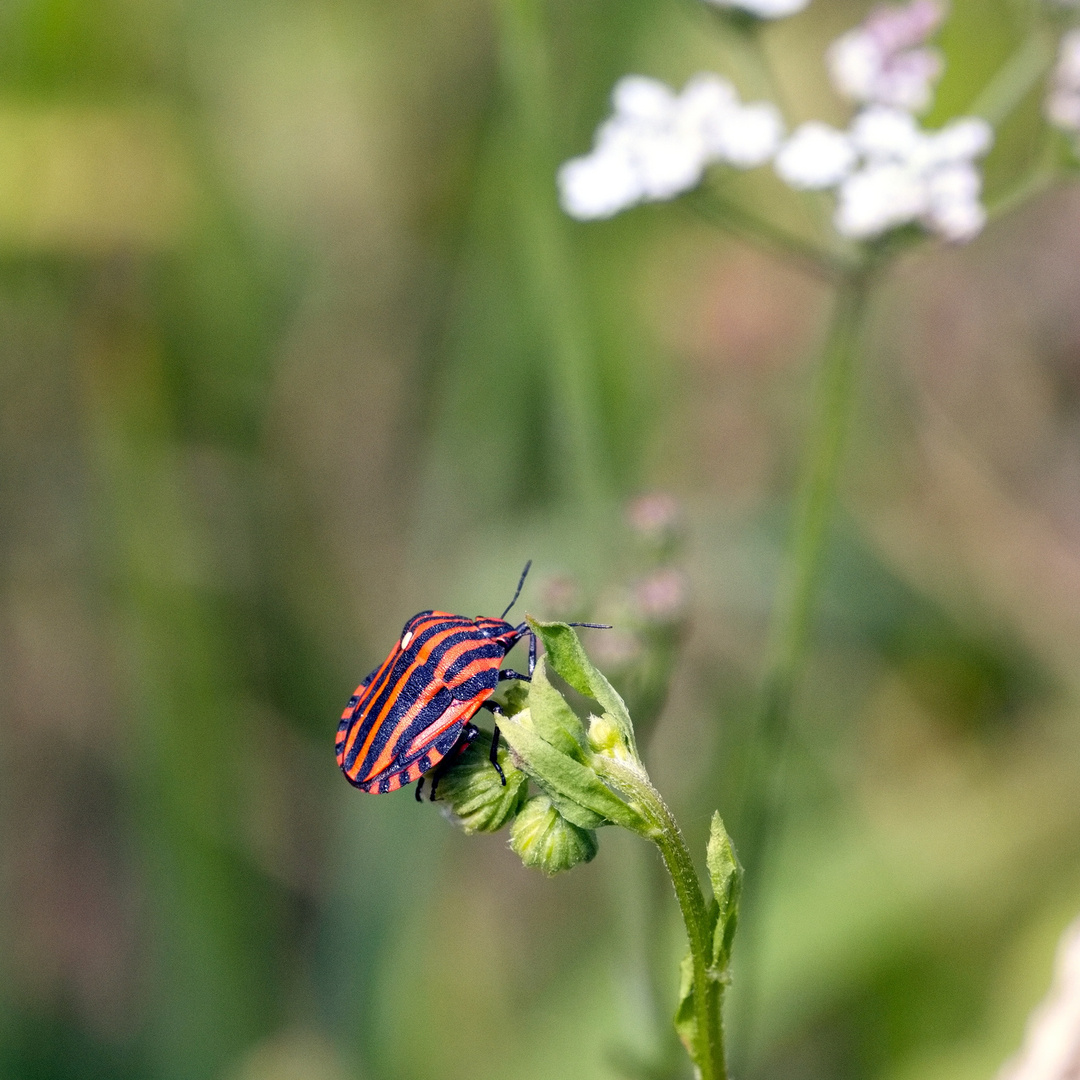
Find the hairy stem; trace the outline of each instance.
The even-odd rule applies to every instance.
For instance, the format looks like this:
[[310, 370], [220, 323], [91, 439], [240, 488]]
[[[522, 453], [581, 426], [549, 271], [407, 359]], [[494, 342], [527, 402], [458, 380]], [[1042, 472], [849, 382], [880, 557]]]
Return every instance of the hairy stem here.
[[650, 822], [651, 828], [643, 834], [656, 843], [673, 884], [686, 929], [693, 965], [694, 999], [698, 1044], [693, 1055], [702, 1080], [727, 1080], [722, 1020], [720, 1015], [723, 985], [711, 970], [712, 932], [707, 907], [691, 856], [676, 820], [642, 769], [598, 754], [591, 763], [599, 775], [629, 796]]

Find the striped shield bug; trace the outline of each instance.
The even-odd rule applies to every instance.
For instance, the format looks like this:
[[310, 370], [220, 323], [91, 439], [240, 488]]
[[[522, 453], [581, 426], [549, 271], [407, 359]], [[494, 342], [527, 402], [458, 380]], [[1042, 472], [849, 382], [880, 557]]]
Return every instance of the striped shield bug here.
[[[526, 622], [515, 626], [505, 619], [519, 597], [532, 561], [525, 565], [512, 600], [500, 617], [469, 618], [438, 611], [423, 611], [409, 620], [386, 660], [361, 682], [342, 713], [335, 744], [337, 763], [351, 784], [368, 793], [387, 793], [420, 779], [415, 796], [421, 800], [424, 774], [435, 768], [430, 798], [434, 800], [440, 763], [447, 768], [479, 733], [470, 720], [482, 707], [499, 716], [499, 705], [488, 700], [501, 680], [530, 680], [536, 661], [536, 638]], [[528, 675], [500, 667], [507, 653], [523, 638], [529, 637]], [[500, 734], [495, 724], [489, 759], [505, 785], [497, 756]], [[598, 624], [578, 623], [573, 625], [606, 628]]]

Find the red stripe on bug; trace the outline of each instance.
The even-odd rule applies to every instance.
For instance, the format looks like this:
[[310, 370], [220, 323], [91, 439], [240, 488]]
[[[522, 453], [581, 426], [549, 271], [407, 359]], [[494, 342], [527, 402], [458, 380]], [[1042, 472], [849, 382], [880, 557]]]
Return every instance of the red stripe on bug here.
[[[499, 618], [469, 618], [438, 611], [422, 612], [409, 621], [383, 664], [358, 688], [343, 713], [334, 744], [338, 765], [353, 784], [366, 792], [392, 791], [415, 780], [467, 744], [476, 731], [468, 722], [498, 686], [500, 666], [507, 652], [523, 637], [531, 634], [526, 626], [516, 627], [504, 620], [521, 592], [530, 564], [526, 565], [510, 605]], [[404, 748], [397, 745], [414, 722], [424, 725]], [[440, 648], [439, 658], [429, 669], [418, 675]], [[536, 651], [530, 649], [530, 674]], [[450, 674], [455, 664], [465, 659], [460, 669]], [[378, 750], [373, 762], [367, 761], [376, 746]], [[449, 625], [433, 631], [441, 622]]]
[[[416, 700], [400, 718], [386, 738], [384, 749], [366, 776], [365, 780], [386, 770], [393, 760], [393, 747], [400, 735], [416, 717], [432, 700], [438, 692], [446, 687], [439, 674], [439, 670], [444, 670], [455, 659], [476, 646], [476, 641], [463, 641], [449, 648], [444, 655], [445, 664], [440, 664], [432, 678], [421, 690]], [[356, 754], [354, 768], [358, 769], [366, 757], [377, 737], [381, 733], [403, 687], [407, 685], [414, 672], [425, 664], [438, 644], [454, 633], [460, 632], [459, 628], [452, 628], [434, 635], [424, 643], [415, 660], [398, 679], [376, 721]], [[436, 737], [448, 725], [442, 725], [431, 737]], [[345, 751], [345, 758], [351, 751], [351, 744]], [[356, 774], [349, 770], [351, 778], [356, 779]], [[494, 665], [499, 666], [496, 659]]]

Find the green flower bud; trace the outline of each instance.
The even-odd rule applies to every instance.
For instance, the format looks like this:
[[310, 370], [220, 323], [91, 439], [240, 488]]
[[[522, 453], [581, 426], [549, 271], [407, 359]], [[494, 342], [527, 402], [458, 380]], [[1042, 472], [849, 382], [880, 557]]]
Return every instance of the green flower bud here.
[[482, 731], [451, 769], [438, 780], [437, 801], [467, 834], [496, 832], [516, 815], [527, 795], [528, 781], [526, 774], [514, 766], [506, 749], [501, 744], [497, 758], [507, 780], [504, 787], [489, 759], [491, 737]]
[[634, 763], [635, 759], [627, 747], [622, 730], [612, 717], [605, 713], [600, 716], [591, 715], [589, 719], [588, 740], [593, 752], [620, 761]]
[[511, 833], [510, 844], [526, 866], [537, 867], [550, 877], [579, 863], [591, 861], [599, 850], [595, 831], [580, 828], [563, 818], [546, 796], [534, 796], [527, 801], [515, 820]]

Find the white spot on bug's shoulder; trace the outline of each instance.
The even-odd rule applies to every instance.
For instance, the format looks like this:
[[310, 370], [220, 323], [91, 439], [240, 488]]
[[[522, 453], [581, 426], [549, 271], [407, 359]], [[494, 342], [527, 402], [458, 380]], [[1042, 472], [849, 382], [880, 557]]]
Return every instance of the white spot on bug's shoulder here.
[[411, 630], [405, 633], [401, 640], [400, 647], [403, 649], [407, 648], [414, 635]]

